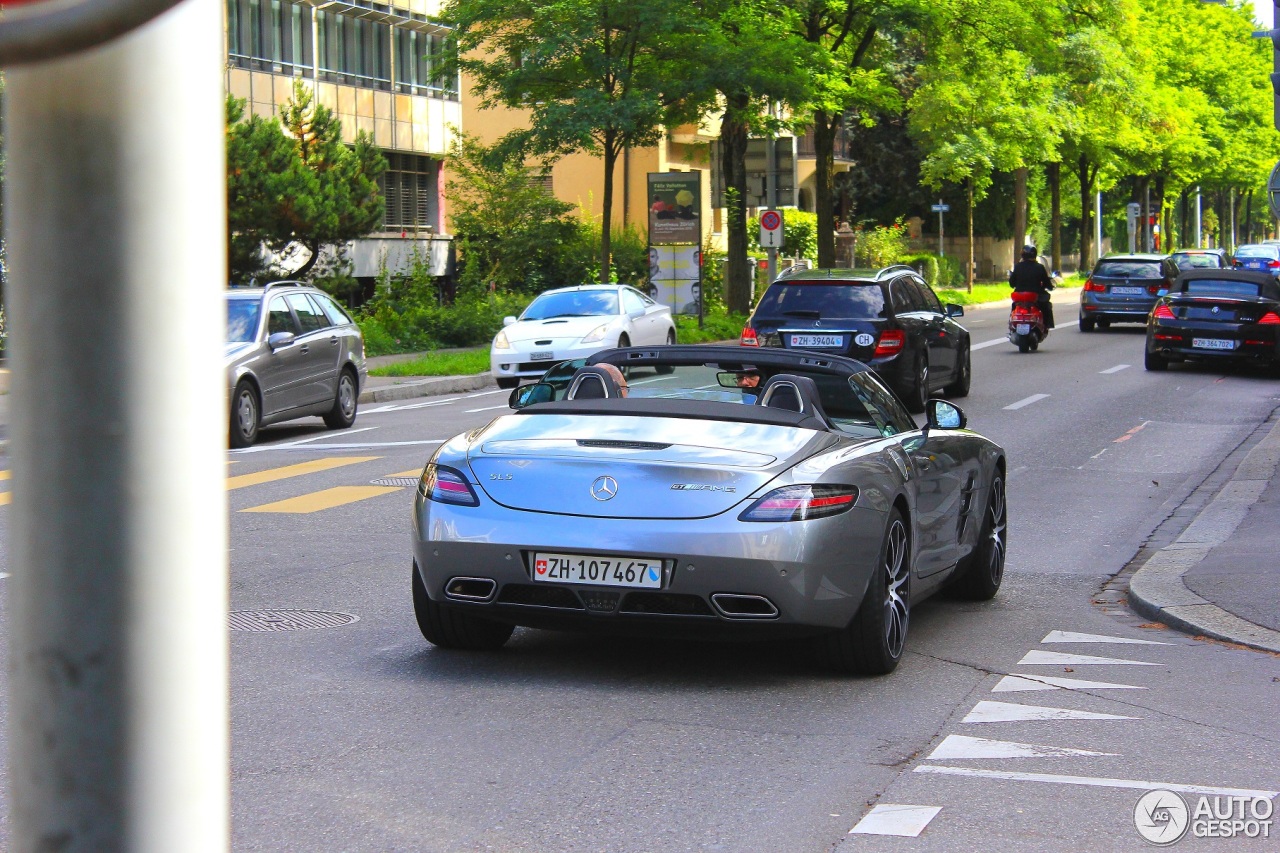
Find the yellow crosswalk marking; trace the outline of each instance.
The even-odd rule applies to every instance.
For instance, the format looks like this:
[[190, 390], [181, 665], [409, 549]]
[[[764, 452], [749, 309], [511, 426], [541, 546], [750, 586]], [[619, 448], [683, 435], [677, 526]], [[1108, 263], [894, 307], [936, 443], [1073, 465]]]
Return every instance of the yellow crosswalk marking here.
[[389, 478], [412, 477], [420, 477], [423, 470], [422, 468], [417, 468], [406, 471], [388, 475]]
[[248, 486], [260, 484], [333, 469], [361, 462], [373, 461], [382, 457], [334, 457], [319, 459], [227, 478], [227, 489], [232, 490]]
[[239, 512], [280, 513], [311, 513], [386, 494], [404, 490], [398, 487], [358, 486], [342, 486], [328, 489], [284, 500], [242, 510]]
[[12, 498], [12, 493], [8, 492], [3, 492], [5, 493], [0, 493], [0, 506], [7, 505], [11, 504]]
[[2, 470], [4, 471], [0, 471], [0, 481], [9, 480], [11, 477], [11, 471], [7, 470]]

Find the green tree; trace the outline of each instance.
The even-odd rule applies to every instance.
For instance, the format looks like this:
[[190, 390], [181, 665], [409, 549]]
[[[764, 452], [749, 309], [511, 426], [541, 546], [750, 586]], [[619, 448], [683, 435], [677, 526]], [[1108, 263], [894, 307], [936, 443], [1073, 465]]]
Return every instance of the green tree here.
[[471, 75], [482, 107], [502, 106], [529, 110], [529, 126], [511, 131], [500, 142], [500, 148], [525, 156], [558, 156], [578, 151], [599, 154], [604, 162], [600, 270], [602, 281], [610, 278], [612, 219], [615, 167], [624, 149], [654, 144], [661, 139], [663, 126], [678, 124], [688, 108], [682, 92], [671, 90], [680, 83], [664, 73], [696, 34], [698, 19], [684, 15], [684, 7], [664, 0], [451, 0], [445, 9], [445, 19], [456, 26], [460, 67]]
[[341, 126], [331, 110], [314, 102], [310, 86], [296, 80], [292, 98], [282, 109], [283, 121], [244, 115], [245, 101], [229, 97], [226, 106], [228, 163], [229, 269], [233, 280], [264, 272], [259, 253], [261, 246], [278, 255], [300, 246], [308, 255], [299, 267], [283, 274], [302, 278], [312, 271], [326, 246], [337, 246], [373, 231], [383, 220], [384, 204], [378, 181], [386, 169], [386, 161], [367, 133], [358, 133], [353, 147], [341, 142]]

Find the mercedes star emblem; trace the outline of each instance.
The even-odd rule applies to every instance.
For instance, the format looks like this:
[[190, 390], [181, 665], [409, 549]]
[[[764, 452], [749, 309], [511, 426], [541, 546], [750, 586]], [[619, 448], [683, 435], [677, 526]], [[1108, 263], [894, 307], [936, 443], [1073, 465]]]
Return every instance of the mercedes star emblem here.
[[617, 494], [618, 488], [618, 484], [616, 480], [609, 476], [601, 476], [594, 480], [590, 490], [592, 497], [599, 501], [607, 501], [613, 498]]

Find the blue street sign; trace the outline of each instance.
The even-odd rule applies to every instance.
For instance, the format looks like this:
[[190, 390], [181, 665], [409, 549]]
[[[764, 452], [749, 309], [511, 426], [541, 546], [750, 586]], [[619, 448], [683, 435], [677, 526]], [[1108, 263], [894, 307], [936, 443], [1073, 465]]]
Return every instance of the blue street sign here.
[[930, 207], [933, 212], [947, 212], [950, 210], [950, 206], [946, 204], [935, 204]]

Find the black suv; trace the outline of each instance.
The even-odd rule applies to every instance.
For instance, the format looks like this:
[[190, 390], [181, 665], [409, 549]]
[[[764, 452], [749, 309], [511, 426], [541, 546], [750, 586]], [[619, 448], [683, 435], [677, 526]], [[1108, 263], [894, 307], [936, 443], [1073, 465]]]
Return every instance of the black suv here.
[[785, 271], [765, 290], [742, 332], [741, 345], [811, 350], [854, 358], [870, 366], [903, 400], [912, 413], [922, 413], [932, 392], [941, 390], [953, 397], [967, 396], [971, 379], [970, 335], [954, 318], [964, 316], [961, 306], [942, 303], [916, 271], [906, 266], [893, 266], [880, 270], [834, 269], [794, 269]]

